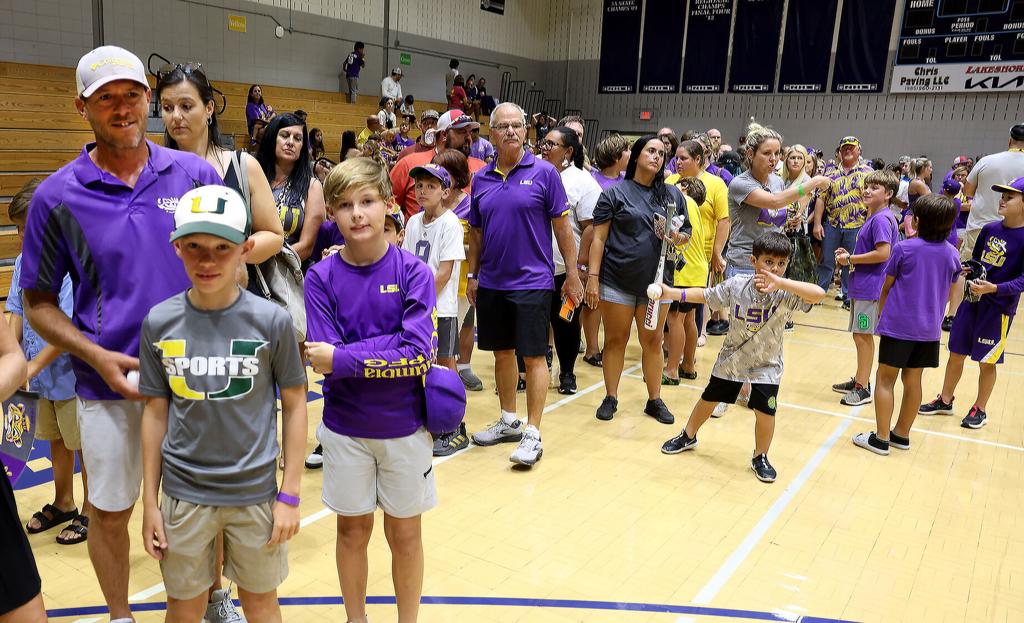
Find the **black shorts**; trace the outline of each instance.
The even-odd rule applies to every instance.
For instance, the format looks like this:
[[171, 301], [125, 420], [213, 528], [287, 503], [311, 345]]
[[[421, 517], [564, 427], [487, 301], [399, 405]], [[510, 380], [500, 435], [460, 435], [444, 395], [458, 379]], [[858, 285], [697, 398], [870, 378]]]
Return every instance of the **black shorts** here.
[[703, 304], [675, 301], [670, 304], [670, 312], [687, 313], [695, 310]]
[[0, 474], [0, 615], [4, 615], [28, 603], [41, 592], [41, 582], [30, 546], [20, 520], [10, 481], [5, 474]]
[[478, 345], [481, 350], [492, 351], [515, 350], [517, 355], [524, 357], [544, 356], [548, 346], [548, 327], [550, 322], [551, 302], [554, 293], [550, 290], [526, 290], [514, 291], [496, 290], [480, 287], [478, 291], [476, 305], [477, 313]]
[[[712, 375], [700, 399], [713, 403], [721, 403], [734, 404], [742, 388], [743, 382], [723, 379]], [[771, 416], [776, 414], [779, 385], [771, 384], [752, 383], [750, 396], [748, 404], [751, 408]]]
[[438, 344], [437, 355], [438, 358], [453, 358], [457, 356], [459, 343], [459, 327], [458, 318], [454, 317], [441, 317], [437, 319]]
[[940, 346], [939, 341], [926, 342], [900, 339], [882, 335], [879, 340], [878, 363], [900, 369], [907, 368], [939, 368], [939, 354]]

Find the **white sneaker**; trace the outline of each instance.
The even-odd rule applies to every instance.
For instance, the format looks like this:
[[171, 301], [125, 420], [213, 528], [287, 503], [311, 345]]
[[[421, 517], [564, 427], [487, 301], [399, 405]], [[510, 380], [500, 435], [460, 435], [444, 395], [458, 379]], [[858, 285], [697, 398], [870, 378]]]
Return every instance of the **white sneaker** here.
[[740, 407], [749, 408], [749, 395], [745, 396], [741, 393], [737, 397], [735, 404]]
[[543, 455], [543, 450], [539, 432], [537, 429], [531, 426], [527, 428], [526, 432], [523, 434], [522, 439], [515, 451], [510, 456], [511, 462], [526, 466], [531, 466], [537, 463]]
[[246, 619], [236, 608], [231, 599], [231, 586], [229, 585], [227, 589], [221, 589], [214, 592], [208, 605], [206, 611], [203, 621], [205, 623], [247, 623]]
[[472, 439], [477, 445], [486, 446], [509, 442], [519, 442], [523, 437], [524, 424], [521, 420], [517, 419], [511, 424], [506, 423], [500, 418], [484, 430], [473, 434]]
[[718, 403], [714, 409], [711, 415], [712, 418], [719, 418], [723, 417], [727, 409], [728, 405], [725, 403]]

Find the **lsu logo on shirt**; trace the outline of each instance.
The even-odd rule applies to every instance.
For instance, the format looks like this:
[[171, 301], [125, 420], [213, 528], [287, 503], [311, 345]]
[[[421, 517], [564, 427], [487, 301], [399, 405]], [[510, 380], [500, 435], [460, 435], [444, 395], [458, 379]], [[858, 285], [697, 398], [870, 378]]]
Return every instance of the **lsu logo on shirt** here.
[[[157, 341], [153, 344], [162, 354], [162, 361], [171, 389], [175, 396], [190, 400], [223, 400], [239, 398], [251, 392], [254, 386], [254, 377], [260, 373], [259, 351], [268, 345], [268, 341], [235, 339], [231, 340], [230, 352], [229, 356], [187, 356], [187, 339]], [[186, 372], [193, 377], [227, 377], [227, 381], [220, 390], [208, 392], [198, 391], [191, 388], [186, 378]]]
[[1008, 243], [1002, 239], [994, 237], [989, 237], [986, 242], [985, 249], [981, 255], [981, 262], [993, 267], [1001, 267], [1005, 262]]
[[777, 305], [767, 308], [752, 307], [744, 310], [736, 303], [733, 312], [733, 317], [738, 320], [744, 322], [748, 331], [755, 333], [761, 329], [769, 320], [773, 316], [777, 309]]
[[398, 284], [383, 284], [379, 286], [379, 294], [390, 294], [399, 293], [400, 291]]
[[157, 199], [156, 203], [157, 207], [166, 212], [172, 214], [174, 214], [179, 199], [172, 197], [163, 197]]
[[529, 186], [533, 184], [533, 180], [531, 179], [524, 179], [520, 181], [520, 185], [524, 185]]

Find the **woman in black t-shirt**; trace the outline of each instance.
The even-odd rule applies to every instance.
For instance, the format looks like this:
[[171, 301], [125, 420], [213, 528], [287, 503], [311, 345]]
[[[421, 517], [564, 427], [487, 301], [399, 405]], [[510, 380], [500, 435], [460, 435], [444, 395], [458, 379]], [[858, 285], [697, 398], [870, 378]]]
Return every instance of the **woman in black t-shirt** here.
[[[668, 306], [659, 307], [657, 329], [649, 330], [644, 327], [644, 317], [648, 301], [645, 288], [653, 281], [661, 257], [662, 233], [668, 228], [675, 244], [686, 244], [691, 230], [683, 196], [677, 188], [664, 184], [664, 170], [667, 158], [666, 146], [656, 135], [646, 135], [633, 143], [624, 181], [604, 191], [598, 201], [594, 213], [594, 237], [590, 249], [589, 265], [591, 269], [586, 285], [586, 303], [593, 308], [600, 304], [605, 330], [603, 361], [606, 396], [595, 416], [602, 420], [611, 420], [617, 408], [617, 390], [623, 367], [624, 355], [632, 324], [636, 325], [642, 350], [642, 364], [649, 397], [644, 411], [662, 423], [671, 424], [675, 419], [660, 397], [663, 356], [661, 345]], [[675, 213], [673, 227], [665, 222], [667, 207]], [[664, 269], [669, 278], [675, 273], [672, 265]]]

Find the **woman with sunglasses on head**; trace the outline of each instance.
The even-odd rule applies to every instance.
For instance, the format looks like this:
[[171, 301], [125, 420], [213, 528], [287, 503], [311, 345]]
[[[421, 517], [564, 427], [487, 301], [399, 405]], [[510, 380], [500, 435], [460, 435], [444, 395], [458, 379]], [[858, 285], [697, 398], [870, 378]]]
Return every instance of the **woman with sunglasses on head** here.
[[[661, 261], [662, 238], [668, 236], [674, 244], [686, 244], [692, 229], [687, 217], [683, 195], [676, 186], [666, 185], [664, 171], [668, 156], [666, 145], [655, 134], [640, 137], [633, 143], [624, 181], [601, 193], [594, 211], [593, 241], [590, 246], [585, 298], [587, 305], [593, 308], [600, 304], [605, 330], [603, 365], [606, 396], [595, 414], [598, 419], [606, 421], [613, 418], [618, 406], [617, 391], [623, 367], [625, 351], [633, 323], [637, 326], [642, 353], [642, 365], [649, 399], [643, 412], [664, 424], [674, 423], [674, 417], [660, 397], [663, 365], [662, 340], [668, 309], [668, 301], [659, 302], [654, 330], [645, 328], [645, 315], [648, 303], [647, 290]], [[665, 221], [668, 207], [680, 218], [679, 227]]]
[[246, 114], [247, 128], [252, 145], [256, 143], [258, 134], [262, 131], [274, 116], [274, 109], [265, 103], [262, 94], [261, 86], [253, 84], [248, 91], [246, 110]]
[[[583, 148], [578, 136], [572, 129], [562, 126], [550, 130], [540, 144], [543, 158], [552, 164], [559, 173], [568, 199], [570, 222], [577, 247], [578, 267], [582, 275], [587, 273], [586, 261], [593, 236], [593, 217], [594, 209], [602, 189], [591, 175], [583, 170]], [[577, 309], [569, 322], [560, 317], [562, 302], [560, 297], [553, 297], [550, 316], [560, 371], [558, 379], [558, 391], [562, 394], [575, 394], [577, 390], [574, 368], [581, 341], [581, 310]], [[564, 262], [556, 243], [552, 243], [555, 266], [555, 290], [560, 291], [566, 279]]]
[[[213, 89], [198, 63], [181, 66], [172, 66], [158, 72], [157, 97], [165, 127], [165, 147], [193, 153], [207, 160], [224, 180], [225, 185], [239, 192], [249, 205], [252, 217], [252, 236], [255, 245], [245, 261], [250, 264], [257, 264], [270, 258], [280, 251], [283, 240], [283, 229], [277, 217], [271, 190], [257, 161], [247, 153], [231, 151], [223, 146], [219, 132]], [[248, 182], [248, 195], [242, 192], [242, 165]]]
[[[214, 91], [198, 63], [165, 67], [159, 71], [156, 95], [165, 125], [164, 143], [167, 148], [194, 153], [209, 162], [223, 179], [225, 185], [239, 192], [250, 208], [252, 223], [251, 239], [255, 244], [246, 259], [247, 263], [256, 264], [270, 258], [282, 248], [283, 236], [281, 224], [275, 213], [273, 199], [269, 186], [256, 160], [247, 153], [240, 151], [236, 153], [222, 146], [215, 107]], [[215, 582], [209, 589], [209, 600], [205, 620], [212, 622], [241, 620], [231, 600], [230, 589], [222, 591], [220, 581], [221, 573], [217, 573]], [[243, 193], [242, 175], [248, 178], [248, 194]], [[218, 553], [218, 567], [223, 566], [223, 551]], [[218, 548], [222, 547], [218, 537]]]
[[256, 154], [256, 158], [271, 186], [278, 215], [283, 226], [285, 240], [305, 263], [311, 258], [319, 227], [326, 217], [326, 210], [321, 182], [313, 177], [309, 151], [306, 147], [308, 136], [305, 124], [297, 117], [289, 112], [275, 117], [267, 127]]

